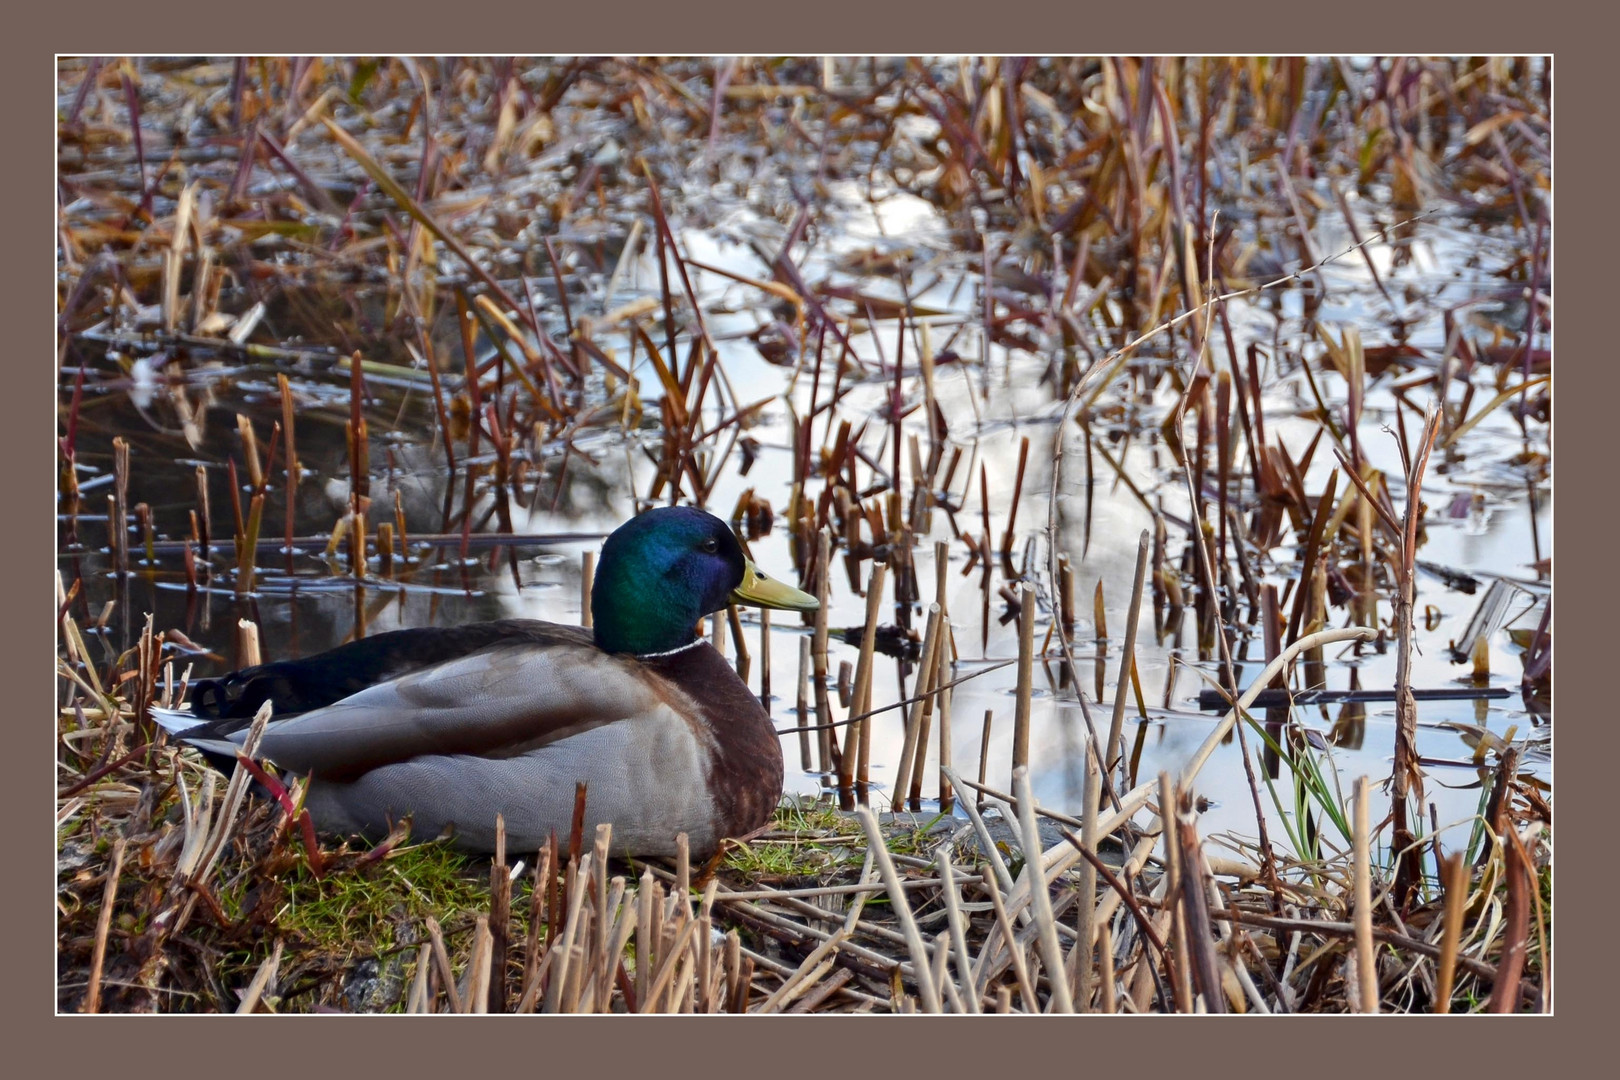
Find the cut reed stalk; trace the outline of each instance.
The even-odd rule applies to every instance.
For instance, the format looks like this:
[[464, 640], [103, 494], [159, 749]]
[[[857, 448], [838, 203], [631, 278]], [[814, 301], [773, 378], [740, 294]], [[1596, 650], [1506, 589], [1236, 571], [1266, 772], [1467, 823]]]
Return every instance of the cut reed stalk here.
[[940, 1013], [942, 1009], [938, 991], [929, 975], [932, 966], [930, 956], [918, 930], [897, 871], [876, 818], [868, 806], [862, 805], [855, 811], [867, 837], [868, 847], [883, 879], [894, 912], [900, 924], [909, 952], [923, 1010], [928, 1013]]
[[1331, 517], [1338, 475], [1335, 469], [1329, 476], [1311, 519], [1306, 541], [1301, 558], [1301, 576], [1295, 588], [1294, 600], [1286, 640], [1291, 642], [1298, 637], [1307, 602], [1311, 578], [1315, 571], [1318, 553], [1327, 521]]
[[1035, 601], [1034, 587], [1028, 582], [1022, 582], [1019, 590], [1020, 622], [1019, 657], [1016, 690], [1016, 705], [1013, 736], [1012, 767], [1014, 771], [1028, 765], [1033, 683]]
[[730, 929], [725, 936], [725, 953], [723, 967], [723, 984], [727, 990], [724, 1000], [724, 1011], [737, 1012], [736, 1004], [739, 997], [746, 997], [746, 988], [740, 986], [741, 960], [741, 948], [740, 937], [736, 929]]
[[152, 511], [150, 505], [143, 502], [136, 505], [134, 509], [136, 519], [141, 531], [143, 543], [143, 565], [150, 567], [156, 565], [155, 550], [155, 537]]
[[954, 869], [945, 845], [936, 850], [936, 861], [940, 869], [941, 885], [944, 900], [951, 945], [956, 959], [959, 994], [969, 1013], [978, 1013], [982, 1011], [973, 976], [972, 960], [966, 941], [966, 918], [961, 908], [962, 901]]
[[440, 983], [447, 995], [450, 1011], [457, 1014], [464, 1012], [461, 998], [450, 962], [440, 926], [436, 919], [430, 915], [423, 921], [429, 936]]
[[1099, 578], [1094, 589], [1093, 603], [1094, 637], [1100, 651], [1104, 649], [1109, 636], [1107, 630], [1105, 596], [1103, 579]]
[[891, 795], [893, 805], [898, 808], [907, 793], [914, 770], [919, 771], [926, 756], [926, 745], [920, 738], [922, 722], [937, 666], [936, 652], [940, 646], [941, 609], [938, 603], [930, 603], [914, 694], [916, 698], [906, 722], [903, 743]]
[[[873, 654], [887, 568], [886, 563], [874, 561], [867, 589], [866, 615], [856, 673], [851, 708], [856, 715], [867, 713], [870, 709]], [[847, 793], [852, 779], [858, 781], [858, 797], [863, 804], [868, 796], [868, 776], [871, 736], [870, 719], [861, 719], [846, 736], [846, 746], [840, 778], [840, 789]], [[856, 753], [850, 753], [850, 746], [856, 747]]]
[[274, 945], [272, 953], [260, 966], [247, 988], [243, 991], [237, 1014], [248, 1015], [255, 1012], [267, 987], [273, 985], [283, 953], [284, 941], [278, 937]]
[[809, 684], [810, 658], [813, 644], [810, 638], [801, 635], [799, 639], [799, 660], [797, 668], [795, 711], [799, 727], [800, 768], [808, 773], [813, 767], [810, 732]]
[[653, 974], [646, 999], [638, 1002], [642, 1013], [678, 1011], [671, 1005], [677, 1005], [673, 994], [664, 993], [672, 986], [674, 976], [698, 926], [697, 920], [685, 919], [673, 932], [673, 941], [660, 957], [657, 971]]
[[834, 751], [835, 742], [831, 726], [833, 719], [828, 684], [828, 646], [831, 566], [831, 536], [829, 528], [823, 525], [817, 532], [817, 592], [818, 606], [815, 614], [812, 647], [817, 724], [822, 728], [818, 733], [819, 770], [824, 776], [834, 773]]
[[258, 625], [253, 620], [241, 619], [238, 623], [238, 632], [237, 639], [239, 667], [252, 667], [262, 663], [262, 657]]
[[[1504, 790], [1503, 811], [1504, 827], [1500, 834], [1502, 839], [1501, 866], [1507, 894], [1502, 914], [1502, 943], [1491, 995], [1486, 1007], [1488, 1012], [1498, 1014], [1518, 1012], [1521, 995], [1521, 982], [1529, 947], [1529, 914], [1531, 905], [1530, 892], [1538, 887], [1514, 822], [1506, 810], [1507, 794]], [[1516, 768], [1516, 751], [1509, 751], [1504, 758], [1505, 764]]]
[[1436, 970], [1436, 987], [1433, 1011], [1442, 1014], [1449, 1013], [1464, 919], [1467, 907], [1469, 872], [1466, 860], [1461, 852], [1453, 852], [1446, 857], [1443, 871], [1444, 907], [1440, 954]]
[[522, 989], [522, 1001], [517, 1012], [530, 1012], [538, 992], [538, 973], [542, 954], [541, 927], [546, 918], [546, 903], [555, 874], [555, 856], [553, 842], [548, 838], [538, 852], [534, 867]]
[[1116, 980], [1110, 927], [1107, 922], [1101, 922], [1097, 928], [1097, 947], [1100, 957], [1100, 998], [1098, 1011], [1106, 1015], [1114, 1015], [1118, 1010], [1116, 995]]
[[[1077, 940], [1073, 950], [1076, 958], [1075, 1002], [1079, 1012], [1090, 1012], [1094, 986], [1094, 971], [1093, 944], [1096, 927], [1096, 908], [1097, 870], [1087, 859], [1082, 866], [1079, 886]], [[1098, 840], [1097, 827], [1099, 803], [1099, 766], [1094, 746], [1087, 742], [1085, 748], [1085, 761], [1082, 789], [1082, 821], [1081, 840], [1088, 852], [1096, 853]]]
[[1373, 938], [1371, 869], [1370, 858], [1370, 786], [1367, 776], [1357, 778], [1354, 789], [1353, 857], [1352, 864], [1356, 972], [1357, 976], [1357, 1005], [1360, 1012], [1376, 1014], [1379, 1010], [1379, 992], [1375, 950]]
[[[249, 513], [243, 529], [236, 538], [237, 560], [237, 571], [235, 581], [235, 591], [238, 596], [244, 596], [253, 592], [255, 583], [256, 556], [265, 496], [261, 492], [251, 496]], [[361, 568], [364, 562], [362, 543]]]
[[109, 500], [109, 545], [116, 572], [121, 576], [128, 574], [128, 490], [130, 450], [127, 440], [120, 436], [113, 440], [114, 452], [114, 493]]
[[[985, 785], [987, 778], [987, 769], [990, 749], [993, 719], [993, 709], [986, 709], [982, 723], [978, 775], [978, 785], [981, 789]], [[983, 802], [981, 798], [975, 801]]]
[[555, 947], [558, 951], [558, 966], [554, 967], [547, 992], [545, 1012], [573, 1011], [566, 1003], [569, 994], [577, 995], [583, 974], [584, 952], [581, 942], [587, 940], [582, 923], [593, 917], [592, 909], [584, 903], [585, 895], [594, 866], [590, 854], [580, 857], [577, 853], [579, 844], [570, 844], [569, 868], [572, 872], [568, 890], [566, 922]]
[[491, 1012], [491, 988], [493, 965], [493, 939], [490, 927], [490, 915], [480, 914], [476, 917], [472, 957], [468, 965], [472, 975], [468, 990], [468, 1012], [476, 1014], [486, 1014]]
[[656, 929], [654, 925], [655, 895], [658, 886], [650, 865], [643, 871], [637, 892], [637, 917], [635, 929], [635, 956], [636, 960], [635, 991], [638, 1004], [647, 1000], [651, 982], [651, 974], [653, 966]]
[[770, 710], [771, 686], [771, 647], [770, 643], [771, 621], [769, 609], [761, 608], [759, 612], [759, 648], [761, 664], [760, 701], [768, 716]]
[[1170, 979], [1174, 993], [1177, 1013], [1190, 1013], [1194, 1010], [1191, 980], [1191, 960], [1188, 946], [1185, 910], [1180, 898], [1184, 888], [1185, 869], [1182, 864], [1182, 852], [1179, 836], [1175, 832], [1177, 798], [1176, 785], [1167, 772], [1161, 772], [1158, 777], [1158, 792], [1160, 807], [1160, 819], [1172, 832], [1166, 845], [1165, 897], [1168, 901], [1172, 950], [1175, 960]]
[[127, 839], [119, 836], [113, 846], [110, 865], [107, 870], [100, 908], [98, 912], [94, 944], [91, 962], [88, 988], [82, 1008], [83, 1012], [93, 1014], [99, 1012], [102, 978], [108, 939], [127, 846]]
[[379, 573], [386, 578], [392, 578], [394, 569], [394, 525], [389, 522], [380, 522], [376, 527], [376, 545], [379, 562]]
[[[1018, 939], [1006, 906], [1001, 888], [993, 874], [986, 872], [980, 876], [985, 890], [990, 896], [995, 917], [995, 930], [1008, 948], [1009, 958], [1025, 1011], [1032, 1014], [1040, 1012], [1034, 982], [1030, 975], [1025, 947]], [[981, 993], [985, 990], [992, 975], [990, 960], [991, 949], [996, 944], [993, 932], [986, 940], [975, 963], [974, 988]]]
[[746, 643], [739, 613], [735, 604], [727, 604], [727, 621], [730, 627], [731, 635], [736, 643], [736, 657], [735, 664], [738, 676], [744, 683], [748, 682], [751, 666], [751, 655]]
[[297, 456], [294, 419], [296, 411], [289, 381], [285, 373], [278, 373], [277, 377], [281, 408], [284, 439], [282, 447], [285, 479], [285, 524], [286, 558], [289, 571], [292, 565], [297, 495], [301, 474]]
[[1123, 727], [1127, 684], [1134, 661], [1134, 647], [1139, 625], [1142, 598], [1145, 584], [1150, 541], [1147, 529], [1140, 534], [1130, 607], [1127, 611], [1126, 633], [1116, 686], [1104, 761], [1106, 770], [1110, 773], [1123, 765]]
[[[935, 685], [940, 688], [937, 693], [939, 720], [938, 747], [938, 764], [939, 770], [937, 788], [940, 807], [943, 812], [950, 813], [954, 805], [954, 792], [947, 775], [952, 765], [952, 701], [953, 691], [946, 679], [946, 649], [942, 646], [938, 651], [935, 678]], [[949, 621], [945, 625], [947, 642], [949, 640]]]
[[1037, 938], [1050, 989], [1050, 1011], [1067, 1014], [1075, 1011], [1062, 951], [1058, 939], [1051, 902], [1042, 866], [1040, 834], [1036, 822], [1034, 800], [1027, 767], [1019, 766], [1013, 770], [1013, 787], [1017, 802], [1017, 815], [1025, 861], [1022, 877], [1026, 881], [1037, 928]]
[[495, 847], [490, 869], [491, 899], [488, 925], [491, 938], [491, 969], [495, 976], [490, 982], [488, 993], [489, 1011], [503, 1013], [507, 1012], [506, 973], [509, 946], [511, 894], [511, 874], [506, 862], [506, 829], [503, 815], [496, 814]]
[[1020, 442], [1019, 456], [1007, 525], [1002, 538], [1001, 549], [1004, 559], [1009, 558], [1013, 548], [1016, 518], [1019, 506], [1030, 444], [1028, 436], [1022, 436]]
[[405, 1013], [410, 1015], [431, 1013], [431, 1004], [429, 992], [429, 980], [432, 951], [430, 945], [424, 944], [417, 948], [414, 972], [405, 1007]]
[[1209, 901], [1210, 880], [1202, 858], [1196, 826], [1197, 819], [1190, 789], [1183, 789], [1176, 793], [1179, 800], [1175, 813], [1176, 839], [1180, 846], [1180, 909], [1183, 914], [1181, 926], [1186, 951], [1191, 961], [1191, 968], [1204, 1012], [1221, 1013], [1227, 1011], [1218, 961], [1215, 953]]
[[1060, 615], [1063, 627], [1072, 630], [1076, 623], [1074, 592], [1074, 572], [1068, 553], [1059, 553], [1058, 560]]
[[930, 971], [929, 976], [937, 991], [943, 994], [943, 1004], [952, 1014], [963, 1014], [966, 1010], [955, 982], [950, 979], [948, 971], [951, 948], [948, 931], [942, 931], [934, 937], [932, 944], [933, 965]]

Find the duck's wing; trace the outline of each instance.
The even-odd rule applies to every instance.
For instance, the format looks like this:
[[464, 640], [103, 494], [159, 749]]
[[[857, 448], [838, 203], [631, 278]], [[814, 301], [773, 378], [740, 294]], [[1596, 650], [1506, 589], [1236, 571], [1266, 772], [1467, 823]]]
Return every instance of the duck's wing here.
[[[337, 702], [269, 725], [260, 745], [260, 755], [288, 771], [342, 781], [381, 766], [423, 756], [466, 755], [494, 758], [510, 757], [599, 726], [652, 713], [669, 704], [671, 689], [632, 659], [609, 655], [582, 641], [505, 641], [368, 687]], [[229, 736], [240, 744], [246, 731]]]
[[223, 737], [247, 726], [263, 702], [270, 701], [277, 717], [285, 718], [330, 705], [372, 686], [427, 667], [466, 656], [496, 644], [524, 642], [537, 645], [589, 645], [593, 639], [589, 630], [534, 620], [507, 619], [450, 627], [425, 627], [386, 631], [308, 657], [256, 665], [220, 677], [196, 680], [191, 686], [190, 705], [193, 715], [215, 722], [210, 733]]

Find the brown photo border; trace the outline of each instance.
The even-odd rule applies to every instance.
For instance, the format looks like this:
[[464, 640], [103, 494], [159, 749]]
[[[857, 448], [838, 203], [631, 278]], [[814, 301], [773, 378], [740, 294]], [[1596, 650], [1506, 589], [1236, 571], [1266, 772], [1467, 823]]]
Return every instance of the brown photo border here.
[[[1325, 1030], [1332, 1018], [1299, 1018], [1268, 1026], [1254, 1047], [1209, 1041], [1218, 1018], [1134, 1018], [1121, 1023], [1196, 1024], [1197, 1030], [1143, 1044], [1140, 1030], [1080, 1028], [1092, 1018], [1026, 1019], [1016, 1028], [971, 1029], [966, 1018], [915, 1018], [902, 1030], [873, 1019], [814, 1017], [802, 1023], [838, 1026], [837, 1043], [803, 1042], [810, 1032], [786, 1030], [792, 1019], [649, 1018], [633, 1044], [604, 1041], [611, 1018], [476, 1019], [454, 1037], [415, 1018], [303, 1018], [297, 1032], [259, 1027], [275, 1019], [92, 1017], [55, 1016], [54, 920], [32, 875], [45, 846], [44, 809], [53, 803], [42, 713], [53, 706], [39, 614], [1, 628], [8, 686], [27, 689], [11, 724], [21, 781], [1, 785], [12, 844], [25, 853], [27, 885], [0, 895], [9, 935], [0, 1009], [19, 1076], [76, 1067], [204, 1070], [232, 1075], [404, 1065], [408, 1075], [433, 1075], [449, 1067], [546, 1071], [584, 1066], [611, 1073], [685, 1068], [823, 1072], [841, 1059], [862, 1068], [905, 1061], [926, 1070], [1088, 1071], [1109, 1065], [1204, 1069], [1218, 1061], [1251, 1072], [1299, 1068], [1336, 1074], [1427, 1065], [1513, 1069], [1563, 1057], [1601, 1061], [1610, 1055], [1592, 1005], [1606, 999], [1599, 957], [1608, 955], [1610, 858], [1595, 836], [1569, 848], [1558, 898], [1562, 921], [1598, 936], [1556, 955], [1556, 1016], [1528, 1022], [1564, 1024], [1558, 1043], [1520, 1027], [1452, 1031], [1427, 1025], [1449, 1022], [1405, 1017], [1371, 1030]], [[0, 181], [29, 209], [9, 231], [16, 252], [44, 251], [49, 190], [40, 174], [54, 169], [52, 154], [32, 158], [33, 139], [54, 148], [54, 121], [41, 98], [54, 83], [54, 53], [241, 51], [260, 53], [488, 52], [491, 45], [524, 44], [535, 52], [788, 53], [1288, 53], [1537, 53], [1554, 55], [1562, 201], [1582, 211], [1609, 195], [1603, 145], [1616, 95], [1600, 81], [1618, 62], [1600, 25], [1563, 11], [1490, 0], [1431, 8], [1409, 2], [1321, 6], [1165, 1], [1128, 9], [1062, 0], [894, 5], [819, 3], [804, 9], [703, 0], [685, 4], [626, 2], [561, 10], [555, 5], [478, 2], [452, 8], [409, 0], [382, 6], [111, 3], [82, 1], [12, 13], [2, 77], [20, 110], [11, 115], [28, 167], [0, 171]], [[1598, 238], [1613, 231], [1578, 221], [1553, 237], [1555, 265], [1563, 271], [1562, 369], [1575, 371], [1581, 393], [1560, 406], [1571, 492], [1602, 491], [1606, 393], [1614, 361], [1598, 350], [1601, 317], [1616, 310], [1594, 291], [1613, 277]], [[1613, 613], [1566, 602], [1560, 609], [1563, 716], [1581, 726], [1582, 752], [1565, 756], [1558, 778], [1571, 839], [1580, 841], [1597, 812], [1598, 768], [1615, 758], [1585, 745], [1594, 735], [1612, 747], [1614, 726], [1588, 673]], [[5, 469], [10, 500], [55, 508], [46, 424], [45, 357], [19, 361], [28, 392], [10, 403], [20, 423], [0, 425], [0, 440], [23, 466]], [[5, 302], [26, 344], [54, 354], [53, 305], [31, 256], [0, 265]], [[25, 594], [46, 607], [55, 547], [55, 523], [8, 531], [3, 542], [27, 569]], [[1566, 565], [1594, 578], [1613, 531], [1594, 518], [1591, 527], [1553, 533], [1566, 547]], [[1597, 459], [1577, 454], [1589, 438]]]

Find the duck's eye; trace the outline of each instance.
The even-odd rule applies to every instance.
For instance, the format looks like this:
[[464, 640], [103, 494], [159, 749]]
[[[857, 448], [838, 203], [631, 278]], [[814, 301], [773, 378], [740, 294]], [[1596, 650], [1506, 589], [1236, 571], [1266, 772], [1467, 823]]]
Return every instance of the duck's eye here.
[[703, 541], [701, 546], [704, 551], [710, 553], [714, 553], [718, 551], [719, 545], [718, 540], [712, 536]]

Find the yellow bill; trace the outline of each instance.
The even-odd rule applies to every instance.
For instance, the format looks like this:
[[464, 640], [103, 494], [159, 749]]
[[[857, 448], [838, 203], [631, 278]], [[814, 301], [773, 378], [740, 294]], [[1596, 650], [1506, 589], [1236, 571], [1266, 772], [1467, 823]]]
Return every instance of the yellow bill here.
[[814, 611], [820, 606], [815, 597], [793, 586], [770, 578], [758, 570], [752, 561], [746, 561], [743, 581], [731, 594], [732, 602], [767, 608], [800, 611]]

